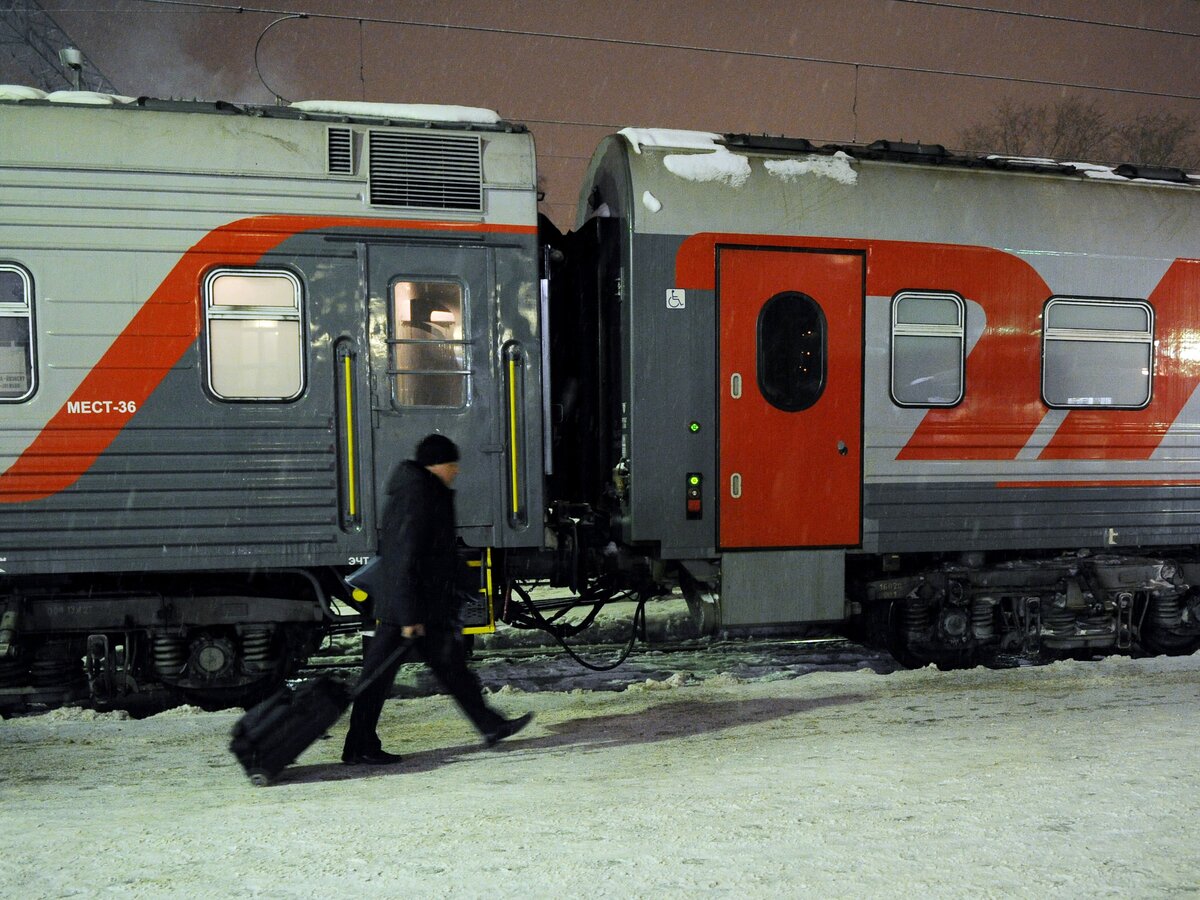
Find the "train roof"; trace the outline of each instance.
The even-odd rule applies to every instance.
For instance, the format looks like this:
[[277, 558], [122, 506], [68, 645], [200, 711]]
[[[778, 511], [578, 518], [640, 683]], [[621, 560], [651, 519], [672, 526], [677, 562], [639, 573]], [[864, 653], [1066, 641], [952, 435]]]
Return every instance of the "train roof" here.
[[1196, 257], [1200, 232], [1199, 177], [1179, 170], [954, 153], [941, 146], [884, 141], [863, 145], [825, 144], [779, 136], [626, 128], [605, 138], [596, 150], [581, 188], [576, 225], [596, 216], [622, 218], [633, 233], [687, 236], [698, 232], [797, 235], [1010, 246], [1046, 246], [1065, 253], [1117, 252], [1120, 247], [1138, 245], [1140, 252]]
[[58, 91], [48, 93], [35, 88], [15, 85], [0, 85], [0, 104], [112, 107], [134, 110], [149, 110], [203, 114], [240, 115], [276, 119], [310, 120], [357, 124], [435, 127], [453, 129], [512, 132], [525, 132], [525, 126], [504, 120], [496, 111], [482, 108], [451, 105], [319, 100], [298, 101], [285, 106], [238, 104], [223, 101], [173, 100], [143, 96], [138, 98], [87, 91]]
[[[272, 212], [327, 213], [331, 215], [426, 216], [528, 226], [536, 223], [536, 168], [532, 135], [522, 126], [507, 123], [495, 111], [468, 107], [310, 100], [283, 107], [137, 98], [70, 90], [47, 95], [30, 88], [0, 88], [0, 182], [33, 192], [31, 203], [40, 207], [62, 202], [64, 192], [46, 192], [51, 186], [77, 189], [168, 192], [187, 215]], [[95, 194], [95, 203], [113, 203], [113, 199]]]
[[[1168, 216], [1200, 224], [1200, 208], [1194, 201], [1200, 178], [1183, 170], [1003, 156], [956, 154], [939, 145], [879, 141], [869, 144], [815, 144], [803, 139], [752, 134], [627, 128], [602, 140], [584, 178], [577, 213], [577, 225], [596, 215], [626, 217], [635, 232], [684, 235], [697, 231], [860, 235], [887, 233], [910, 240], [948, 240], [950, 235], [990, 235], [990, 241], [1023, 240], [1039, 223], [1066, 222], [1079, 233], [1103, 221], [1114, 232], [1122, 220], [1151, 228]], [[1169, 228], [1172, 240], [1184, 240], [1194, 248], [1194, 228]]]
[[[966, 154], [949, 151], [942, 145], [879, 140], [869, 144], [815, 144], [807, 139], [744, 133], [718, 133], [657, 129], [627, 128], [619, 131], [636, 154], [646, 147], [665, 151], [704, 151], [709, 157], [695, 160], [687, 167], [697, 180], [719, 180], [727, 170], [733, 178], [742, 166], [731, 158], [743, 153], [774, 154], [789, 158], [800, 156], [811, 157], [805, 164], [815, 170], [822, 169], [833, 177], [845, 170], [843, 163], [850, 159], [896, 162], [957, 168], [1017, 171], [1118, 181], [1150, 181], [1181, 185], [1200, 186], [1200, 176], [1178, 168], [1132, 164], [1109, 166], [1086, 162], [1074, 162], [1043, 158]], [[679, 159], [664, 163], [673, 172], [672, 165], [686, 167]]]

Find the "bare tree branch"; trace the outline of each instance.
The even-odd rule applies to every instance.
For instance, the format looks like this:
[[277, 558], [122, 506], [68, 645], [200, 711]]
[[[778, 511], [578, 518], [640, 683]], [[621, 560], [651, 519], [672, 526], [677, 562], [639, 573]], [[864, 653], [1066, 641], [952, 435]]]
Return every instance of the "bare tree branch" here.
[[1200, 162], [1200, 151], [1195, 140], [1199, 129], [1195, 120], [1168, 113], [1144, 113], [1130, 121], [1113, 122], [1098, 102], [1069, 97], [1052, 104], [1039, 105], [1003, 100], [987, 119], [963, 129], [958, 136], [964, 148], [970, 152], [1074, 160], [1086, 160], [1195, 168]]

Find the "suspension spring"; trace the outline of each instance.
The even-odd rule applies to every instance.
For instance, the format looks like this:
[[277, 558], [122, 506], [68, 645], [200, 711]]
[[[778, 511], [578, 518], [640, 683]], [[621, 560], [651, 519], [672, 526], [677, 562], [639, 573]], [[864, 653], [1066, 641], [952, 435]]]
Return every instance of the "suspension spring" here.
[[1052, 603], [1047, 603], [1042, 605], [1042, 634], [1065, 635], [1071, 634], [1075, 631], [1076, 615], [1070, 610], [1056, 606]]
[[904, 622], [906, 633], [911, 637], [922, 637], [929, 633], [932, 623], [932, 609], [929, 604], [919, 601], [911, 601], [904, 604]]
[[1159, 628], [1169, 629], [1180, 626], [1183, 606], [1183, 597], [1178, 595], [1169, 597], [1152, 597], [1150, 601], [1152, 623]]
[[154, 638], [153, 648], [154, 666], [157, 673], [161, 676], [169, 677], [182, 675], [186, 667], [187, 661], [187, 645], [185, 640], [181, 637], [159, 635]]
[[988, 640], [994, 636], [994, 605], [989, 599], [983, 598], [974, 600], [971, 605], [971, 625], [973, 634], [977, 640]]
[[241, 640], [244, 663], [247, 669], [258, 669], [266, 667], [269, 661], [272, 634], [272, 630], [269, 626], [245, 628]]
[[83, 675], [82, 661], [68, 646], [51, 643], [40, 649], [33, 659], [30, 667], [32, 684], [38, 687], [60, 687], [72, 684], [81, 679]]

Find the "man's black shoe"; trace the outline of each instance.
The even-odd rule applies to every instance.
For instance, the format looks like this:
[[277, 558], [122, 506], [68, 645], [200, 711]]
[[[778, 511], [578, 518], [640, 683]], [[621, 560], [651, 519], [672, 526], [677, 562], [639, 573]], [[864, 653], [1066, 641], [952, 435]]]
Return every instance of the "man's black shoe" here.
[[484, 738], [486, 746], [491, 747], [500, 741], [514, 735], [523, 729], [533, 720], [534, 715], [531, 711], [517, 718], [506, 720], [494, 730], [485, 734]]
[[366, 765], [381, 766], [398, 764], [403, 758], [399, 755], [379, 749], [377, 750], [354, 754], [343, 753], [342, 762], [346, 765]]

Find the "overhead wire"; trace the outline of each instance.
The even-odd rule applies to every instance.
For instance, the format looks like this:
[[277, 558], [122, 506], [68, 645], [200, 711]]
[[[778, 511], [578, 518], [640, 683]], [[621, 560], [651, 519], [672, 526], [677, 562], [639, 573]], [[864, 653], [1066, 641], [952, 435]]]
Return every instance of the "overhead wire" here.
[[1200, 33], [1148, 26], [1027, 11], [1002, 9], [946, 2], [942, 0], [887, 0], [891, 2], [1005, 16], [1060, 22], [1068, 24], [1085, 25], [1135, 31], [1181, 37], [1200, 37]]
[[[1057, 14], [981, 6], [967, 3], [955, 3], [944, 0], [881, 0], [884, 2], [938, 8], [983, 14], [1057, 22], [1182, 37], [1200, 37], [1200, 32]], [[239, 4], [234, 6], [202, 0], [131, 0], [157, 5], [199, 8], [215, 12], [284, 13], [280, 10], [251, 7]], [[402, 20], [347, 14], [306, 12], [309, 17], [405, 24]], [[63, 12], [81, 12], [79, 7], [54, 8], [43, 3], [43, 10], [50, 13]], [[508, 34], [537, 34], [514, 29], [505, 29]]]
[[[947, 9], [984, 14], [1058, 22], [1183, 37], [1200, 37], [1200, 32], [1196, 32], [1065, 15], [988, 7], [962, 3], [952, 3], [945, 0], [883, 0], [883, 2]], [[232, 13], [297, 14], [301, 11], [268, 7], [256, 7], [239, 4], [235, 6], [203, 0], [132, 0], [132, 2], [205, 9], [210, 11]], [[395, 24], [420, 24], [401, 19], [345, 13], [322, 13], [307, 11], [302, 13], [310, 17]], [[433, 27], [439, 27], [494, 31], [519, 35], [542, 36], [547, 33], [516, 29], [503, 29], [492, 26], [451, 25], [447, 23], [423, 23]], [[627, 39], [623, 42], [653, 46], [654, 42], [640, 42]], [[77, 7], [66, 11], [79, 11]]]
[[[265, 6], [230, 6], [205, 0], [133, 0], [139, 3], [161, 6], [194, 8], [233, 14], [251, 13], [282, 16], [291, 15], [324, 20], [357, 22], [451, 31], [457, 31], [657, 49], [850, 67], [877, 70], [1068, 88], [1177, 100], [1200, 100], [1200, 94], [1179, 93], [1107, 86], [1087, 83], [1029, 78], [1013, 75], [995, 75], [919, 66], [906, 66], [766, 51], [598, 36], [482, 25], [471, 25], [369, 15], [313, 12]], [[967, 11], [992, 11], [987, 9], [944, 3], [944, 7], [952, 7]], [[1113, 24], [1094, 20], [1078, 20], [1078, 24], [1109, 26]], [[918, 0], [888, 0], [888, 2], [918, 2]], [[1184, 31], [1180, 36], [1200, 36]], [[920, 0], [933, 6], [936, 0]], [[561, 122], [548, 124], [586, 124]]]

